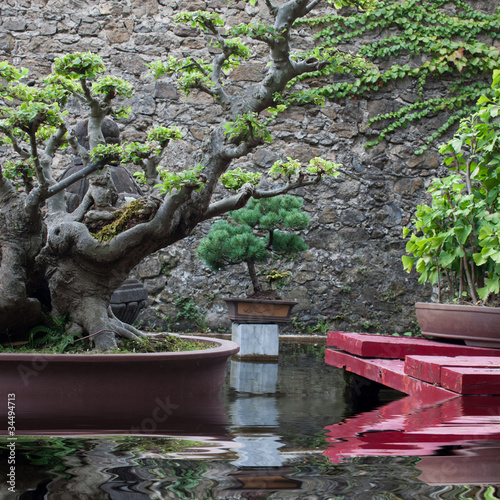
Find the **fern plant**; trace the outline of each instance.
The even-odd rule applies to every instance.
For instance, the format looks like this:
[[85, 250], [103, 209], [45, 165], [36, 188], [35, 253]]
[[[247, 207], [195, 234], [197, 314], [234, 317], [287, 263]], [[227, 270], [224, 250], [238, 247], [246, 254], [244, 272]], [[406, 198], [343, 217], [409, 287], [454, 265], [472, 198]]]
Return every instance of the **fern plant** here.
[[75, 339], [73, 335], [67, 332], [67, 318], [64, 316], [58, 317], [54, 315], [50, 315], [48, 320], [47, 325], [39, 325], [31, 329], [29, 333], [29, 346], [33, 349], [45, 349], [50, 350], [56, 353], [63, 353], [68, 347], [74, 343]]

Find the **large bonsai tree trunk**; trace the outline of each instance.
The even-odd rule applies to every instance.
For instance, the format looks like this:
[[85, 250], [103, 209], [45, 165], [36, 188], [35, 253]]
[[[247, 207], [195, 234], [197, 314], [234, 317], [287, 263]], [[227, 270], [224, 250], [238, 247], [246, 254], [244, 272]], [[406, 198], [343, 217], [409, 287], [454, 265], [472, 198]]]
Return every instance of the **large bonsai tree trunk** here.
[[115, 334], [132, 334], [112, 313], [109, 305], [111, 295], [120, 283], [118, 277], [119, 273], [113, 274], [109, 268], [90, 267], [84, 262], [74, 260], [70, 258], [60, 259], [48, 280], [54, 314], [65, 316], [71, 322], [74, 332], [86, 332], [92, 336], [92, 341], [99, 350], [117, 349]]
[[24, 199], [0, 175], [0, 284], [1, 288], [0, 299], [0, 316], [2, 323], [1, 328], [9, 334], [14, 333], [33, 326], [42, 320], [41, 303], [36, 299], [29, 296], [30, 289], [36, 288], [34, 268], [35, 258], [43, 246], [43, 229], [41, 215], [38, 211], [29, 211], [25, 206]]
[[[126, 279], [132, 267], [143, 258], [142, 252], [127, 251], [126, 246], [115, 255], [112, 245], [100, 244], [88, 232], [87, 228], [82, 223], [64, 222], [65, 216], [49, 219], [48, 242], [37, 261], [44, 267], [50, 293], [53, 314], [65, 316], [71, 324], [72, 331], [89, 335], [96, 348], [100, 350], [113, 350], [117, 348], [116, 336], [137, 339], [142, 334], [133, 327], [122, 322], [115, 317], [110, 306], [111, 295]], [[101, 247], [102, 253], [96, 252], [96, 247]]]

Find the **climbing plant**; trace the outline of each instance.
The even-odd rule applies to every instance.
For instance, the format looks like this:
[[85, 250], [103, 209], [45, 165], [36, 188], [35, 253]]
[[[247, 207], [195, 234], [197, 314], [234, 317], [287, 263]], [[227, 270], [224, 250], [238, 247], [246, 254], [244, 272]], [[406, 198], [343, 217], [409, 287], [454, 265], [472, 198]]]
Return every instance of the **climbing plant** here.
[[[499, 65], [499, 51], [493, 43], [500, 38], [500, 4], [492, 15], [475, 9], [463, 0], [380, 0], [374, 9], [353, 13], [353, 9], [344, 9], [322, 17], [303, 18], [296, 21], [297, 26], [309, 25], [318, 29], [315, 36], [320, 45], [310, 52], [310, 58], [327, 54], [331, 62], [313, 76], [335, 75], [328, 85], [311, 90], [291, 93], [282, 101], [286, 104], [293, 102], [306, 103], [320, 100], [350, 98], [386, 88], [389, 83], [405, 79], [414, 79], [419, 98], [414, 102], [402, 103], [398, 110], [372, 117], [367, 126], [385, 120], [375, 138], [367, 143], [367, 147], [372, 147], [397, 130], [421, 119], [445, 112], [449, 115], [439, 129], [427, 137], [415, 154], [421, 154], [438, 138], [463, 117], [477, 111], [476, 102], [480, 95], [488, 95], [491, 91], [491, 74]], [[439, 96], [425, 94], [426, 86], [434, 79], [451, 80], [445, 93]], [[362, 42], [364, 38], [379, 32], [388, 34], [381, 39]], [[356, 53], [349, 50], [348, 45], [360, 44]]]

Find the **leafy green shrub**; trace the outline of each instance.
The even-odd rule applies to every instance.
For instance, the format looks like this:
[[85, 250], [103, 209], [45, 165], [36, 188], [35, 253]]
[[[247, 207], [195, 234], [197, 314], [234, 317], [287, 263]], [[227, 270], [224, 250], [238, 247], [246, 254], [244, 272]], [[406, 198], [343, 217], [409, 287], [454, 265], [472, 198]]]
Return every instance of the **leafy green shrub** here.
[[419, 205], [415, 215], [413, 232], [405, 227], [404, 236], [411, 234], [405, 250], [410, 255], [402, 257], [404, 267], [409, 272], [414, 266], [420, 274], [419, 282], [437, 285], [439, 302], [443, 297], [443, 291], [448, 297], [485, 304], [494, 295], [499, 295], [500, 271], [500, 140], [499, 126], [500, 100], [500, 70], [495, 70], [493, 81], [493, 97], [482, 96], [477, 103], [482, 107], [478, 112], [461, 121], [460, 127], [453, 139], [441, 147], [440, 152], [446, 156], [444, 162], [452, 172], [449, 176], [439, 179], [434, 179], [429, 190], [432, 196], [432, 205]]

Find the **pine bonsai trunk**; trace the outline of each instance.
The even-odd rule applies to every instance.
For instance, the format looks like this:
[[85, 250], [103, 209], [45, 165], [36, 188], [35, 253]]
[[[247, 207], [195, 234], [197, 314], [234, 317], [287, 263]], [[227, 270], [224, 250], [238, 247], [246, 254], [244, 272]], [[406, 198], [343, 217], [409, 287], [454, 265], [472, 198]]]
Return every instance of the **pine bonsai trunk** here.
[[249, 273], [254, 291], [254, 293], [262, 292], [262, 287], [258, 279], [255, 267], [254, 262], [250, 260], [246, 260], [245, 262], [246, 262]]

